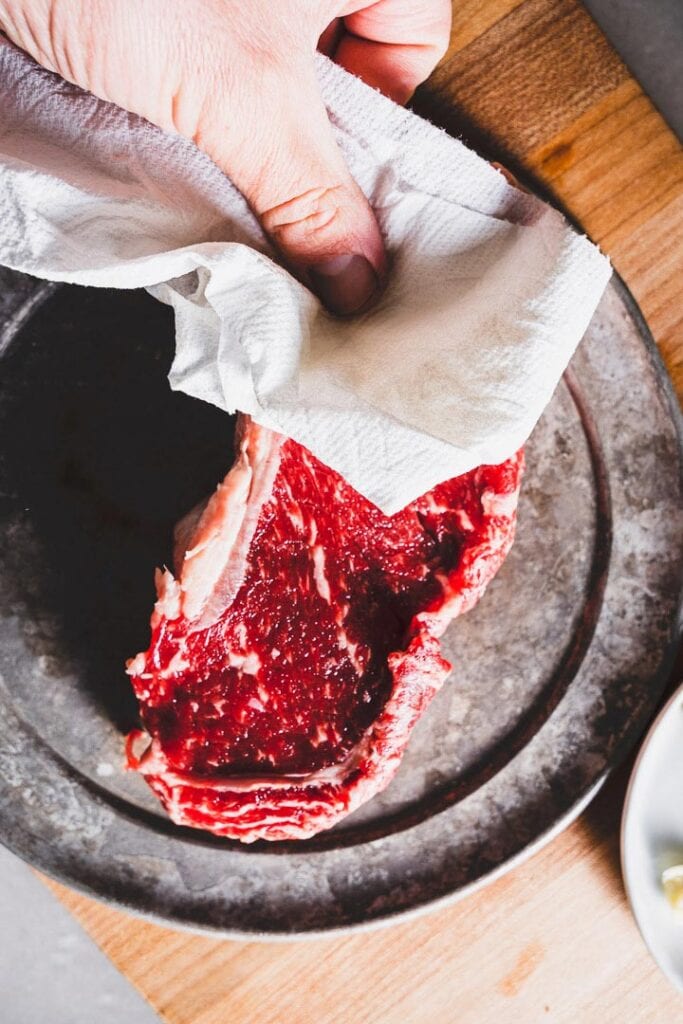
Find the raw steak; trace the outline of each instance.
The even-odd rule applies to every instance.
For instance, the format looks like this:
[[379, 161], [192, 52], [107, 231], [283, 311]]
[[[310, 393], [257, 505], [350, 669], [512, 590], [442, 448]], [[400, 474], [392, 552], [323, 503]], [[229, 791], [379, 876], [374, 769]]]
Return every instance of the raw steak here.
[[484, 466], [439, 486], [394, 516], [387, 517], [298, 444], [242, 418], [237, 462], [207, 504], [181, 521], [176, 533], [176, 576], [159, 570], [150, 648], [128, 664], [145, 729], [133, 731], [128, 740], [129, 765], [142, 773], [175, 822], [245, 841], [305, 838], [329, 827], [386, 786], [395, 773], [413, 727], [451, 669], [440, 653], [439, 636], [453, 618], [474, 605], [503, 561], [513, 539], [523, 453], [496, 467]]

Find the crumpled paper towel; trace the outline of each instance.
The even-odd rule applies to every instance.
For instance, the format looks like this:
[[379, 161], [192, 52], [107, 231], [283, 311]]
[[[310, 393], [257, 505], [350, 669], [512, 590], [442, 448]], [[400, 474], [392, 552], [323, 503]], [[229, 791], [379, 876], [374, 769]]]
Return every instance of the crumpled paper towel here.
[[171, 386], [226, 410], [249, 412], [257, 422], [296, 438], [387, 513], [393, 513], [437, 483], [480, 464], [501, 462], [527, 439], [586, 328], [610, 276], [609, 260], [546, 204], [510, 186], [503, 176], [461, 143], [390, 101], [320, 56], [318, 68], [321, 87], [338, 142], [352, 172], [375, 209], [393, 263], [388, 287], [376, 308], [352, 320], [336, 320], [314, 296], [271, 258], [273, 252], [239, 191], [195, 146], [66, 83], [1, 39], [0, 48], [0, 263], [39, 277], [94, 286], [145, 287], [176, 310], [176, 353], [169, 377]]

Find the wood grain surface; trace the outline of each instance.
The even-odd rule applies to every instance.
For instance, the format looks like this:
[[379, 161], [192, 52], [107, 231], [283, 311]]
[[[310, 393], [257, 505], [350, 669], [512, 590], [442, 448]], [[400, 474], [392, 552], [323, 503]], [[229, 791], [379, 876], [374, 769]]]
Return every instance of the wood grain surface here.
[[[483, 891], [445, 909], [392, 928], [345, 937], [290, 944], [225, 942], [164, 929], [123, 915], [52, 883], [48, 883], [117, 965], [170, 1024], [357, 1024], [418, 1024], [435, 1021], [465, 1024], [533, 1024], [546, 1021], [579, 1024], [672, 1024], [683, 1019], [683, 1001], [660, 974], [642, 944], [625, 901], [618, 862], [618, 827], [627, 769], [626, 765], [604, 788], [587, 812], [551, 845]], [[604, 248], [638, 300], [675, 382], [683, 397], [683, 153], [675, 138], [578, 2], [565, 0], [455, 0], [453, 45], [432, 78], [416, 99], [416, 109], [516, 171], [533, 176]]]

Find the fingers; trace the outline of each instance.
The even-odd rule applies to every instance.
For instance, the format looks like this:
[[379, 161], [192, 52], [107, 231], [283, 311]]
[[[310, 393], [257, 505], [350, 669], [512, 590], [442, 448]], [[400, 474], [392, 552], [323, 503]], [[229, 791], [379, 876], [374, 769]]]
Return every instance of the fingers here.
[[[350, 175], [335, 141], [318, 88], [313, 59], [315, 42], [343, 0], [320, 0], [320, 4], [291, 0], [273, 5], [266, 0], [231, 5], [222, 0], [196, 0], [196, 15], [189, 26], [182, 0], [151, 0], [129, 5], [112, 0], [0, 0], [0, 24], [17, 27], [12, 37], [50, 67], [95, 94], [194, 140], [239, 187], [260, 219], [262, 225], [293, 270], [316, 291], [332, 311], [346, 315], [364, 309], [378, 292], [385, 267], [383, 243], [376, 220], [363, 194]], [[333, 49], [335, 32], [331, 31], [326, 45]], [[20, 19], [17, 12], [31, 11], [31, 18]]]
[[[308, 72], [298, 72], [294, 83], [282, 77], [273, 88], [262, 91], [260, 105], [252, 110], [248, 122], [218, 143], [205, 136], [201, 143], [241, 190], [260, 219], [263, 228], [292, 267], [334, 313], [341, 315], [356, 313], [369, 304], [378, 292], [385, 265], [383, 242], [374, 216], [364, 195], [350, 175], [334, 140], [327, 114], [319, 94], [312, 66]], [[255, 96], [257, 91], [246, 88], [248, 95]]]
[[345, 32], [337, 42], [334, 52], [334, 60], [345, 68], [399, 103], [405, 103], [418, 85], [427, 78], [446, 51], [449, 42], [451, 19], [451, 0], [427, 0], [418, 4], [413, 0], [384, 0], [368, 5], [368, 0], [351, 0], [342, 9]]

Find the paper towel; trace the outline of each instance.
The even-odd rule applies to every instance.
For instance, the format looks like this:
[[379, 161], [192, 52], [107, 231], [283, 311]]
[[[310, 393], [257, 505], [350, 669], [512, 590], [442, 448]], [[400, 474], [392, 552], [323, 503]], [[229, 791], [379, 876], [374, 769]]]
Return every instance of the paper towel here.
[[552, 394], [597, 305], [611, 273], [608, 260], [549, 206], [509, 185], [503, 176], [461, 143], [391, 102], [324, 58], [317, 58], [320, 84], [338, 142], [352, 173], [374, 207], [390, 255], [391, 273], [385, 293], [374, 309], [352, 320], [335, 320], [309, 291], [274, 261], [272, 250], [242, 196], [214, 164], [193, 145], [62, 81], [6, 42], [0, 40], [0, 264], [52, 280], [122, 288], [145, 287], [176, 310], [176, 352], [169, 379], [172, 387], [231, 411], [240, 410], [303, 444], [389, 514], [439, 482], [482, 463], [499, 463], [525, 441]]

